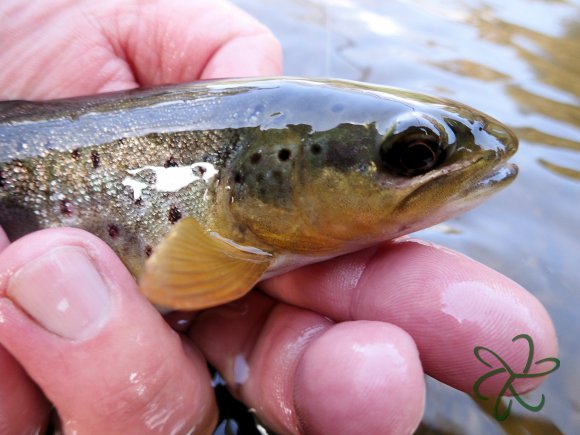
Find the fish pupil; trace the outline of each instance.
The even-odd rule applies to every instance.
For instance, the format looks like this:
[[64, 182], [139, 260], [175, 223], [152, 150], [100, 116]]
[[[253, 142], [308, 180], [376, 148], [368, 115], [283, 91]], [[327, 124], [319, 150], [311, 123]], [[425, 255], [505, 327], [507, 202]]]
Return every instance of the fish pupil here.
[[382, 163], [389, 171], [397, 175], [406, 176], [415, 176], [425, 173], [439, 164], [443, 153], [443, 148], [440, 143], [439, 138], [435, 136], [418, 137], [415, 135], [410, 135], [413, 137], [400, 137], [382, 145], [380, 152]]
[[400, 163], [403, 167], [411, 171], [415, 171], [426, 170], [433, 166], [433, 165], [436, 160], [436, 156], [431, 146], [424, 142], [417, 141], [408, 145], [402, 152]]

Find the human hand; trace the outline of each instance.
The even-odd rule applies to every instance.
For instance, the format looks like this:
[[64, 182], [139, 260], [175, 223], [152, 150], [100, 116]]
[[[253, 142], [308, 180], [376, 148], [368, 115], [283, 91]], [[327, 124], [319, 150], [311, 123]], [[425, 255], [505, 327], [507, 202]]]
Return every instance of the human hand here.
[[[409, 433], [420, 421], [424, 399], [423, 371], [461, 390], [470, 391], [476, 379], [486, 370], [473, 356], [473, 348], [482, 343], [494, 349], [516, 367], [524, 365], [527, 355], [513, 348], [512, 337], [525, 331], [534, 338], [537, 359], [556, 354], [555, 332], [548, 315], [536, 299], [508, 279], [463, 256], [441, 248], [410, 241], [386, 244], [292, 272], [260, 284], [261, 289], [234, 303], [199, 313], [186, 333], [178, 336], [142, 296], [121, 262], [102, 241], [80, 230], [58, 229], [34, 233], [11, 244], [0, 238], [0, 341], [10, 353], [0, 352], [0, 420], [8, 433], [26, 432], [44, 423], [51, 401], [61, 416], [64, 432], [116, 433], [185, 432], [194, 426], [198, 432], [210, 432], [217, 416], [205, 360], [219, 369], [234, 393], [276, 432], [337, 433]], [[157, 1], [133, 11], [130, 2], [99, 3], [97, 12], [78, 2], [63, 2], [41, 26], [12, 21], [0, 31], [17, 35], [16, 29], [36, 28], [52, 42], [50, 51], [38, 46], [35, 35], [13, 36], [11, 48], [0, 75], [3, 98], [43, 98], [81, 94], [153, 84], [232, 75], [278, 74], [279, 49], [269, 33], [249, 18], [222, 2], [164, 2], [161, 15], [153, 14]], [[484, 391], [497, 392], [502, 385], [491, 379]], [[89, 59], [71, 68], [71, 61], [86, 52]], [[537, 385], [537, 381], [517, 387], [522, 391]]]

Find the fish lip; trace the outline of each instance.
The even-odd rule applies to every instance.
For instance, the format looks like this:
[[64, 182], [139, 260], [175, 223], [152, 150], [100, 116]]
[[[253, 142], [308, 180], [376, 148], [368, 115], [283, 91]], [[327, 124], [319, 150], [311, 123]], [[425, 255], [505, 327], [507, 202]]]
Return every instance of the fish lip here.
[[[477, 171], [469, 185], [464, 187], [454, 195], [448, 199], [450, 201], [475, 199], [485, 197], [486, 195], [481, 196], [481, 191], [493, 192], [501, 189], [512, 182], [518, 173], [518, 166], [503, 159], [483, 172], [481, 168]], [[417, 186], [406, 194], [404, 199], [396, 208], [393, 212], [398, 212], [406, 208], [409, 201], [416, 196], [419, 191], [432, 189], [438, 180], [443, 177], [450, 174], [458, 174], [468, 167], [483, 161], [488, 161], [482, 156], [476, 156], [476, 157], [449, 165], [445, 169], [434, 174], [427, 180], [423, 179]]]
[[[501, 158], [497, 163], [487, 170], [481, 168], [474, 173], [470, 186], [462, 190], [461, 197], [466, 199], [483, 191], [496, 191], [510, 184], [517, 176], [519, 169], [517, 165]], [[473, 165], [477, 165], [478, 163], [488, 161], [484, 157], [480, 156], [472, 161], [464, 161], [462, 165], [453, 164], [449, 166], [449, 170], [438, 174], [430, 180], [426, 181], [422, 184], [424, 188], [436, 182], [437, 180], [446, 175], [459, 173], [463, 170]]]
[[506, 184], [514, 180], [519, 173], [519, 169], [517, 165], [513, 163], [509, 162], [501, 162], [493, 167], [486, 176], [482, 177], [478, 180], [478, 185], [487, 184]]
[[[507, 158], [499, 159], [496, 164], [485, 170], [476, 170], [473, 176], [473, 184], [474, 188], [469, 190], [475, 190], [485, 186], [504, 184], [511, 182], [517, 176], [519, 169], [517, 165], [508, 161]], [[433, 175], [430, 179], [425, 179], [419, 183], [425, 186], [447, 175], [458, 173], [468, 168], [489, 160], [482, 156], [474, 156], [476, 157], [459, 162], [454, 163]]]

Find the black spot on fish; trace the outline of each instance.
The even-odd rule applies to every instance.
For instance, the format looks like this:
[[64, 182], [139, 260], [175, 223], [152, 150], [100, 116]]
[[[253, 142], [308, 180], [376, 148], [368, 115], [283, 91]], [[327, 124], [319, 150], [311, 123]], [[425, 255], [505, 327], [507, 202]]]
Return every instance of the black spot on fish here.
[[95, 169], [99, 167], [100, 165], [100, 157], [98, 153], [98, 152], [93, 150], [91, 153], [91, 158], [92, 164]]
[[321, 153], [322, 149], [322, 148], [319, 144], [315, 143], [313, 144], [312, 144], [310, 149], [312, 153], [312, 154], [317, 155]]
[[283, 148], [278, 153], [278, 159], [281, 161], [285, 161], [289, 160], [291, 156], [291, 152], [289, 149]]
[[175, 224], [177, 221], [181, 219], [182, 215], [180, 211], [177, 207], [178, 206], [171, 206], [168, 212], [168, 218], [171, 224]]
[[108, 228], [108, 232], [109, 236], [113, 239], [115, 239], [119, 236], [120, 232], [119, 227], [114, 224], [109, 224]]
[[0, 188], [3, 188], [5, 185], [5, 179], [2, 171], [0, 171]]
[[178, 166], [178, 162], [175, 160], [173, 156], [172, 156], [164, 163], [164, 167], [166, 168], [171, 167], [176, 167]]
[[236, 184], [239, 184], [243, 183], [243, 177], [241, 173], [241, 172], [237, 171], [234, 177], [234, 180]]
[[70, 217], [73, 213], [73, 205], [70, 200], [64, 199], [60, 201], [60, 213], [64, 216]]
[[144, 251], [146, 257], [150, 257], [152, 254], [153, 250], [151, 246], [150, 245], [146, 245]]
[[264, 181], [264, 177], [262, 173], [258, 173], [256, 176], [256, 181], [258, 181], [260, 183]]
[[273, 172], [272, 170], [272, 176], [279, 184], [283, 184], [284, 178], [282, 172], [278, 170], [274, 170]]
[[250, 163], [254, 165], [259, 163], [261, 160], [261, 153], [257, 152], [250, 157]]
[[143, 205], [143, 201], [142, 198], [137, 198], [134, 202], [134, 204], [138, 206], [142, 206]]
[[75, 149], [71, 151], [71, 157], [76, 160], [80, 157], [80, 153], [79, 149]]

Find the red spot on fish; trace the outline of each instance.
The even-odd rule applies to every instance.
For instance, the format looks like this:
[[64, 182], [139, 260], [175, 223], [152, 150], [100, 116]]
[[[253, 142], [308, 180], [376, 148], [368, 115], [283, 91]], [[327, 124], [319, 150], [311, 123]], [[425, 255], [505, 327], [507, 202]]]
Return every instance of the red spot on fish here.
[[206, 170], [204, 167], [200, 166], [197, 166], [191, 169], [195, 176], [201, 177], [205, 174]]
[[164, 167], [166, 168], [171, 167], [176, 167], [178, 166], [178, 162], [175, 160], [173, 156], [172, 156], [164, 163]]
[[182, 215], [179, 209], [175, 206], [171, 206], [168, 213], [168, 218], [171, 224], [172, 224], [176, 223], [180, 218], [181, 220]]
[[64, 199], [60, 201], [60, 211], [63, 216], [67, 216], [68, 217], [72, 215], [73, 213], [73, 205], [70, 200]]
[[92, 164], [95, 169], [99, 167], [100, 165], [100, 157], [97, 151], [92, 151], [91, 154], [91, 158]]
[[118, 237], [120, 232], [119, 228], [115, 225], [114, 224], [110, 224], [108, 227], [108, 233], [111, 238], [114, 239]]

